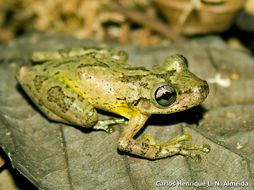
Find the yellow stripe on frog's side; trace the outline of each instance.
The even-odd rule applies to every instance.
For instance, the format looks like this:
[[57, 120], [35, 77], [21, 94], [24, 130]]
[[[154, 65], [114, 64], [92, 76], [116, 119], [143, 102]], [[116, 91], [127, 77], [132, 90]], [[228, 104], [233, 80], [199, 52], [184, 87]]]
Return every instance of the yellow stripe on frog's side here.
[[68, 78], [62, 77], [57, 77], [51, 76], [52, 78], [58, 80], [60, 82], [61, 82], [66, 85], [76, 93], [82, 97], [85, 97], [85, 94], [80, 90], [76, 87], [75, 86], [71, 81], [71, 80], [66, 79]]
[[[114, 105], [108, 105], [108, 108], [106, 109], [102, 106], [98, 104], [94, 103], [92, 103], [95, 108], [111, 112], [129, 119], [130, 118], [131, 118], [138, 113], [138, 109], [137, 111], [134, 107], [130, 107], [124, 100], [124, 102], [119, 100], [114, 103]], [[91, 98], [87, 96], [88, 95], [79, 89], [81, 88], [76, 87], [73, 83], [72, 81], [65, 77], [60, 77], [50, 76], [53, 78], [66, 85], [76, 93], [82, 97], [87, 100], [91, 99]]]
[[128, 107], [123, 107], [122, 105], [120, 106], [116, 106], [115, 109], [113, 109], [109, 111], [122, 116], [129, 119], [138, 114], [139, 112], [135, 109]]

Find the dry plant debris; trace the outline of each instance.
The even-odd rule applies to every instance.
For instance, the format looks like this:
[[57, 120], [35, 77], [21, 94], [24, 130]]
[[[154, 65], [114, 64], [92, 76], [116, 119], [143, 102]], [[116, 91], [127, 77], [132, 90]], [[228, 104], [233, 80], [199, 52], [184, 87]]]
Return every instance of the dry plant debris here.
[[134, 42], [140, 45], [156, 45], [166, 39], [173, 41], [179, 40], [181, 38], [176, 34], [164, 23], [159, 20], [156, 12], [156, 8], [153, 4], [151, 0], [124, 0], [120, 1], [110, 0], [57, 0], [53, 1], [49, 0], [7, 0], [5, 1], [0, 1], [0, 42], [6, 41], [13, 38], [19, 34], [29, 32], [36, 31], [59, 32], [69, 34], [79, 38], [88, 38], [96, 40], [111, 40], [126, 43]]

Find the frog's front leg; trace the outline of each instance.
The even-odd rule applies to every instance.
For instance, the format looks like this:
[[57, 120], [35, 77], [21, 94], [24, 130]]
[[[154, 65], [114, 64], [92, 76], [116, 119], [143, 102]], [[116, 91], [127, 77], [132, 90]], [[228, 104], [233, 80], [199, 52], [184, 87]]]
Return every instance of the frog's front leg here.
[[122, 124], [124, 123], [127, 124], [127, 121], [123, 118], [110, 118], [112, 119], [102, 120], [98, 121], [93, 127], [93, 129], [98, 130], [103, 130], [107, 132], [108, 133], [112, 133], [113, 131], [113, 127], [112, 129], [111, 125]]
[[196, 150], [208, 153], [210, 149], [209, 145], [187, 145], [180, 143], [183, 141], [190, 140], [190, 135], [185, 134], [179, 137], [170, 140], [165, 143], [161, 143], [153, 142], [149, 143], [149, 140], [145, 139], [142, 140], [134, 139], [134, 137], [141, 128], [142, 128], [149, 116], [143, 115], [144, 114], [139, 114], [130, 119], [128, 126], [124, 130], [119, 140], [118, 149], [132, 154], [153, 160], [170, 156], [177, 154], [186, 155], [184, 156], [189, 156], [196, 160], [199, 160], [199, 155], [190, 151], [192, 150]]

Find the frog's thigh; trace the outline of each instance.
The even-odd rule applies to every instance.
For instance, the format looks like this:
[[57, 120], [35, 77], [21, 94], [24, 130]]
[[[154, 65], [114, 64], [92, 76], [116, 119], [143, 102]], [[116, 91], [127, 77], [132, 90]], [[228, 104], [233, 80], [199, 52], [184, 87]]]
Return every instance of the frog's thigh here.
[[[88, 49], [82, 48], [65, 48], [67, 49], [62, 49], [54, 51], [34, 51], [32, 55], [32, 61], [35, 62], [43, 62], [53, 60], [57, 60], [65, 58], [72, 57], [81, 56], [86, 54], [90, 52]], [[95, 51], [93, 48], [92, 51]]]
[[[70, 124], [77, 125], [85, 127], [91, 127], [97, 122], [98, 118], [97, 112], [90, 103], [60, 82], [48, 77], [48, 76], [41, 73], [34, 72], [32, 68], [23, 67], [18, 74], [17, 77], [26, 92], [46, 116], [53, 120], [59, 121]], [[26, 73], [23, 76], [22, 73]]]
[[53, 80], [44, 83], [49, 83], [47, 86], [46, 84], [44, 90], [45, 95], [41, 98], [41, 100], [45, 107], [47, 107], [49, 110], [63, 119], [68, 123], [85, 127], [92, 127], [97, 121], [98, 120], [96, 111], [91, 104], [71, 90], [72, 89], [67, 88], [62, 84]]
[[[65, 123], [67, 123], [67, 121], [57, 115], [42, 104], [40, 103], [42, 102], [38, 102], [39, 104], [39, 109], [51, 120], [60, 122]], [[37, 104], [37, 100], [33, 101]]]

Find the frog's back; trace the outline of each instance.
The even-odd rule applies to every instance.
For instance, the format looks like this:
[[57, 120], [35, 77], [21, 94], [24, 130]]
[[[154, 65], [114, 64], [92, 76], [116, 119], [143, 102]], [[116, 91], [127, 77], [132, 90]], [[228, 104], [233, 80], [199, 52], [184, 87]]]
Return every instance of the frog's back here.
[[111, 56], [107, 56], [97, 57], [95, 53], [91, 53], [78, 57], [70, 57], [62, 59], [57, 60], [49, 61], [43, 64], [37, 65], [35, 67], [36, 70], [54, 78], [59, 78], [60, 75], [73, 78], [75, 80], [78, 76], [86, 75], [95, 76], [98, 78], [102, 77], [103, 79], [110, 78], [111, 81], [114, 77], [117, 80], [121, 76], [145, 75], [149, 73], [149, 70], [143, 67], [135, 67], [126, 63], [126, 60], [122, 59], [117, 59]]
[[128, 81], [126, 80], [128, 72], [132, 72], [130, 74], [136, 70], [129, 69], [133, 67], [125, 63], [118, 62], [113, 59], [97, 59], [93, 56], [86, 55], [86, 56], [71, 58], [67, 58], [60, 60], [55, 61], [51, 61], [41, 65], [36, 66], [35, 69], [39, 70], [44, 75], [48, 76], [53, 79], [61, 82], [76, 93], [87, 100], [95, 107], [109, 111], [114, 112], [119, 112], [119, 107], [124, 110], [122, 112], [127, 112], [129, 109], [126, 100], [126, 95], [131, 94], [127, 92], [130, 88], [132, 92], [132, 98], [138, 97], [138, 93], [139, 93], [136, 89], [136, 84], [133, 84], [133, 81]]

